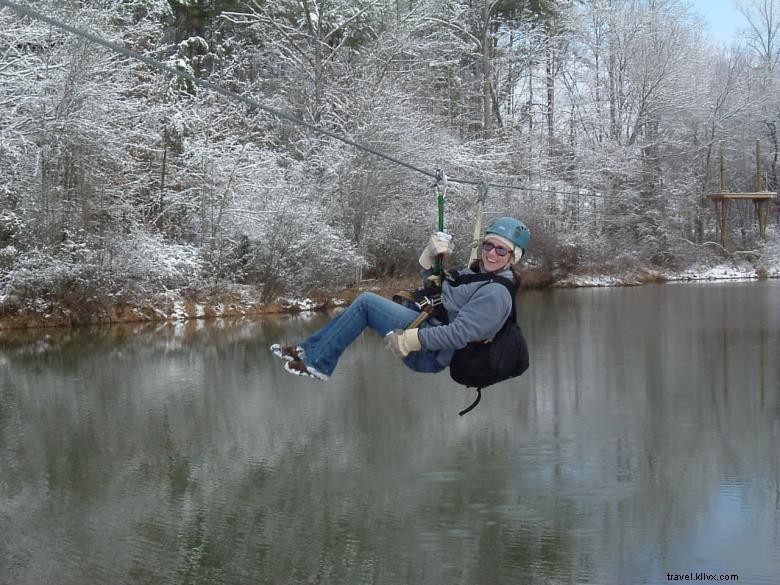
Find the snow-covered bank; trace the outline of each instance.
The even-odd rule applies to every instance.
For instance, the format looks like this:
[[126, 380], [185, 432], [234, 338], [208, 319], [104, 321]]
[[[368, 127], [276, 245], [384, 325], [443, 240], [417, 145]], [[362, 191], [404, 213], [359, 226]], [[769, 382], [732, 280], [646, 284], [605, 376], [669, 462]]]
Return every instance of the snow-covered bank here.
[[595, 271], [590, 274], [581, 272], [556, 279], [550, 286], [557, 288], [627, 286], [666, 282], [693, 281], [732, 281], [774, 278], [780, 278], [780, 245], [769, 254], [760, 259], [734, 259], [717, 263], [710, 262], [696, 264], [680, 270], [669, 270], [645, 268], [627, 271], [620, 274], [606, 274]]
[[670, 271], [644, 271], [640, 273], [619, 275], [582, 274], [570, 275], [553, 283], [552, 288], [604, 287], [623, 286], [635, 286], [653, 283], [691, 281], [739, 281], [772, 278], [780, 278], [780, 270], [776, 267], [769, 269], [756, 269], [750, 265], [730, 267], [723, 266], [704, 268], [698, 270], [693, 268], [678, 272]]
[[[345, 304], [345, 300], [338, 298], [314, 299], [308, 298], [298, 299], [280, 298], [270, 303], [260, 302], [256, 289], [249, 287], [233, 287], [229, 289], [198, 294], [189, 289], [182, 291], [167, 291], [153, 298], [140, 302], [98, 302], [94, 299], [70, 299], [60, 304], [42, 302], [0, 315], [0, 330], [13, 329], [61, 327], [87, 325], [106, 325], [136, 322], [174, 322], [198, 319], [221, 318], [239, 318], [278, 314], [289, 314], [310, 311], [322, 311]], [[4, 304], [4, 299], [0, 295], [0, 310]]]
[[[190, 289], [179, 291], [167, 291], [142, 302], [98, 302], [94, 299], [74, 299], [58, 304], [40, 302], [34, 305], [3, 313], [6, 300], [0, 294], [0, 330], [98, 325], [137, 322], [177, 322], [198, 319], [221, 318], [247, 318], [268, 315], [323, 311], [349, 304], [361, 290], [370, 290], [389, 297], [393, 292], [413, 285], [413, 277], [406, 283], [396, 279], [386, 282], [372, 281], [368, 287], [354, 288], [315, 298], [295, 298], [281, 297], [272, 302], [261, 302], [256, 288], [245, 286], [231, 286], [225, 289], [198, 293]], [[780, 261], [760, 266], [746, 260], [716, 265], [701, 265], [678, 271], [667, 271], [643, 269], [616, 274], [580, 273], [558, 278], [528, 274], [531, 288], [564, 288], [634, 286], [652, 283], [696, 281], [734, 281], [770, 278], [780, 278]]]

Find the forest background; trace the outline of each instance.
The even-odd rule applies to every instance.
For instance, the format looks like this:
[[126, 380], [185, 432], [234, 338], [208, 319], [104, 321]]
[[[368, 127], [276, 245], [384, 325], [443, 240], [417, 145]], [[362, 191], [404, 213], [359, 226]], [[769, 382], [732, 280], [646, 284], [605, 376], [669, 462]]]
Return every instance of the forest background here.
[[[730, 250], [721, 248], [714, 208], [706, 195], [720, 191], [720, 155], [722, 151], [730, 191], [776, 190], [778, 184], [780, 9], [777, 0], [744, 0], [739, 5], [747, 26], [731, 46], [720, 45], [703, 34], [701, 16], [684, 0], [116, 0], [42, 0], [28, 5], [42, 13], [411, 165], [475, 183], [450, 182], [447, 192], [447, 226], [458, 242], [453, 264], [466, 262], [475, 217], [478, 181], [502, 185], [488, 189], [486, 220], [505, 214], [521, 218], [533, 233], [526, 265], [538, 284], [559, 281], [573, 274], [671, 274], [725, 260], [752, 262], [757, 268], [778, 262], [778, 230], [772, 218], [767, 241], [760, 240], [751, 203], [733, 207]], [[264, 303], [283, 295], [338, 290], [368, 278], [385, 279], [416, 273], [416, 257], [436, 223], [436, 206], [429, 176], [179, 79], [9, 9], [0, 10], [0, 316], [66, 305], [92, 309], [172, 294], [199, 295], [204, 291], [249, 290]], [[757, 144], [760, 148], [760, 182], [757, 186]]]

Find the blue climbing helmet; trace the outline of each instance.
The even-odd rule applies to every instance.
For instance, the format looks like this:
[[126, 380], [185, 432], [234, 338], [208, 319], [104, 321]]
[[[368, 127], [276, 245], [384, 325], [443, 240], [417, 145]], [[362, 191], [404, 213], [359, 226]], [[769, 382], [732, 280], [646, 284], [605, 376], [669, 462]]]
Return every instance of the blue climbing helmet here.
[[526, 226], [519, 220], [509, 217], [500, 217], [491, 223], [491, 224], [486, 230], [486, 235], [493, 234], [503, 237], [523, 250], [523, 254], [527, 250], [530, 240], [530, 232]]

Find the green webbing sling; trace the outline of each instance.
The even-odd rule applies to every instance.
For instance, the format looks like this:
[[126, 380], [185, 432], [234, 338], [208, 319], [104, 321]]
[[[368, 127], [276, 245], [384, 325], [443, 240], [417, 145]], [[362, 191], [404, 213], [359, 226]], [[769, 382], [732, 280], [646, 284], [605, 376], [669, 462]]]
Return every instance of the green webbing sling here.
[[[446, 174], [440, 168], [435, 171], [436, 180], [433, 186], [435, 192], [437, 196], [438, 216], [438, 231], [444, 232], [445, 226], [445, 206], [447, 182]], [[428, 277], [428, 281], [432, 286], [441, 287], [444, 269], [443, 254], [437, 256], [432, 277]], [[433, 305], [427, 305], [421, 312], [405, 329], [414, 329], [419, 327], [423, 322], [429, 318], [434, 309]]]

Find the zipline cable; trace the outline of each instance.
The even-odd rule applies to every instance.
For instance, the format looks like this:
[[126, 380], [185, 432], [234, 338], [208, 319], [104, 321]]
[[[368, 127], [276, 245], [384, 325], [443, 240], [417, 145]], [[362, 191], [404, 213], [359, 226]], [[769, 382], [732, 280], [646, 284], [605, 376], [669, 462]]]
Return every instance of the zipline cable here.
[[121, 46], [115, 43], [42, 14], [28, 7], [6, 0], [0, 0], [0, 6], [5, 6], [24, 16], [43, 22], [72, 34], [127, 57], [141, 62], [164, 73], [183, 78], [198, 86], [212, 91], [230, 99], [239, 101], [251, 107], [256, 108], [274, 116], [337, 140], [356, 148], [382, 158], [411, 170], [425, 175], [435, 180], [436, 174], [400, 160], [392, 156], [356, 142], [320, 126], [313, 124], [287, 113], [236, 93], [218, 85], [198, 78], [191, 74], [176, 69], [156, 60]]
[[[229, 99], [238, 101], [276, 117], [339, 141], [350, 146], [436, 180], [438, 172], [426, 170], [368, 146], [359, 143], [320, 126], [236, 93], [214, 83], [200, 79], [189, 73], [174, 68], [155, 59], [148, 57], [91, 33], [67, 24], [59, 20], [42, 14], [28, 7], [9, 0], [0, 0], [0, 7], [6, 7], [19, 14], [45, 23], [129, 58], [143, 63], [166, 74], [185, 79], [197, 86], [214, 92]], [[480, 187], [486, 184], [489, 187], [533, 192], [533, 191], [567, 195], [600, 197], [596, 194], [584, 194], [579, 192], [549, 191], [544, 189], [527, 187], [448, 177], [449, 182]]]

